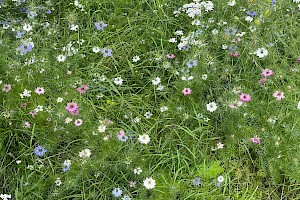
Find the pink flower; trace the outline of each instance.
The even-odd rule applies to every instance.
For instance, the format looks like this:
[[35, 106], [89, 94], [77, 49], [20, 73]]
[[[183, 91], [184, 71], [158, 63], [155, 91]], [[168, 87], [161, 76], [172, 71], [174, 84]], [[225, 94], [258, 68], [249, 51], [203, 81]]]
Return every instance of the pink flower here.
[[83, 120], [79, 119], [77, 119], [77, 121], [76, 119], [74, 123], [76, 127], [77, 125], [78, 127], [82, 125], [83, 124]]
[[37, 115], [37, 113], [34, 109], [33, 111], [30, 111], [29, 114], [31, 114], [34, 119], [35, 115]]
[[72, 114], [70, 115], [77, 116], [78, 115], [80, 111], [78, 110], [80, 109], [77, 109], [68, 113]]
[[277, 100], [281, 100], [281, 99], [285, 98], [284, 93], [285, 92], [276, 91], [275, 92], [272, 96], [277, 98]]
[[77, 91], [81, 93], [81, 94], [85, 94], [85, 92], [90, 88], [85, 84], [82, 86], [77, 88]]
[[245, 94], [243, 92], [240, 96], [240, 100], [243, 102], [247, 102], [251, 101], [251, 98], [249, 94]]
[[175, 55], [173, 54], [167, 54], [167, 58], [171, 59], [175, 58]]
[[35, 89], [35, 93], [37, 93], [39, 95], [46, 93], [45, 92], [44, 88], [40, 87], [38, 87]]
[[125, 136], [125, 134], [124, 130], [121, 130], [118, 135], [117, 137], [120, 139], [124, 136]]
[[68, 103], [66, 107], [66, 110], [71, 113], [72, 112], [76, 111], [78, 108], [78, 107], [77, 103], [71, 102], [72, 103]]
[[238, 57], [239, 56], [238, 52], [232, 53], [234, 52], [230, 52], [230, 56], [234, 57]]
[[298, 62], [299, 64], [300, 62], [300, 58], [299, 56], [297, 60]]
[[31, 126], [29, 122], [25, 122], [24, 125], [24, 127], [28, 128], [32, 127]]
[[256, 144], [260, 144], [260, 138], [257, 136], [253, 137], [255, 138], [250, 138], [250, 140], [251, 142]]
[[26, 103], [22, 103], [20, 106], [20, 108], [25, 109], [27, 107], [27, 103], [25, 102]]
[[184, 88], [182, 91], [183, 95], [186, 96], [191, 94], [192, 92], [193, 91], [189, 88]]
[[3, 91], [7, 93], [7, 92], [11, 90], [11, 84], [4, 84], [2, 90]]
[[274, 74], [273, 70], [268, 69], [264, 69], [261, 74], [262, 76], [266, 77], [270, 76]]
[[235, 101], [231, 103], [230, 102], [229, 107], [234, 109], [241, 106], [243, 103], [242, 101]]
[[267, 80], [267, 78], [262, 78], [257, 82], [260, 84], [264, 84]]

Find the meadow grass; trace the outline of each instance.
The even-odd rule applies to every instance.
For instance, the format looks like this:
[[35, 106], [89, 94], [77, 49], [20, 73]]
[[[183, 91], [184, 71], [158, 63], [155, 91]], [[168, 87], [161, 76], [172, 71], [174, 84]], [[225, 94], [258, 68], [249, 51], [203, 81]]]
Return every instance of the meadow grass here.
[[143, 200], [178, 199], [182, 200], [205, 199], [235, 199], [240, 200], [273, 199], [300, 199], [299, 141], [300, 137], [299, 111], [300, 107], [299, 73], [300, 61], [299, 0], [223, 0], [204, 1], [166, 0], [88, 0], [84, 1], [56, 0], [0, 0], [0, 85], [1, 111], [0, 128], [0, 198], [21, 200], [104, 199]]

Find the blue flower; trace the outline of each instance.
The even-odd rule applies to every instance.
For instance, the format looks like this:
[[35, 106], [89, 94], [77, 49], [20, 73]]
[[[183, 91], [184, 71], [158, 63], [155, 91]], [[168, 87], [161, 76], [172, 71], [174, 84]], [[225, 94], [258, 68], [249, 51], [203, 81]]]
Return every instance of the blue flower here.
[[105, 46], [102, 50], [101, 48], [101, 52], [102, 52], [104, 57], [111, 56], [112, 56], [112, 50], [111, 49], [107, 49]]
[[101, 21], [100, 23], [96, 22], [93, 24], [96, 26], [97, 30], [104, 30], [105, 27], [107, 27], [107, 23], [106, 25], [105, 23]]
[[194, 186], [199, 186], [201, 182], [200, 183], [200, 178], [199, 177], [195, 177], [192, 181]]
[[38, 157], [42, 157], [44, 154], [45, 153], [47, 152], [47, 148], [46, 150], [43, 146], [38, 145], [40, 146], [35, 147], [34, 150], [34, 154], [40, 156]]
[[251, 17], [254, 17], [258, 14], [256, 12], [246, 11], [246, 14]]
[[68, 165], [64, 167], [63, 170], [65, 172], [70, 170], [70, 165]]
[[120, 197], [122, 194], [122, 190], [119, 188], [114, 188], [112, 192], [112, 194], [116, 197]]
[[22, 45], [18, 47], [22, 52], [23, 56], [24, 55], [28, 52], [32, 52], [32, 45], [30, 44], [22, 44]]

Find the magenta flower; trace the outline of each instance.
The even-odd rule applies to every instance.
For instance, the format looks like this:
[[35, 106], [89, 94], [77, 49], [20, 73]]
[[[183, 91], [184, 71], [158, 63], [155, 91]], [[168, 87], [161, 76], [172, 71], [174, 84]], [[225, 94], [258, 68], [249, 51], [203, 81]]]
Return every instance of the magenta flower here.
[[11, 84], [4, 84], [2, 90], [3, 91], [7, 93], [7, 92], [11, 90]]
[[81, 94], [85, 94], [85, 92], [90, 88], [85, 84], [82, 86], [77, 88], [77, 91], [81, 93]]
[[37, 93], [39, 95], [46, 93], [45, 92], [44, 88], [40, 87], [38, 87], [35, 89], [35, 93]]
[[257, 82], [260, 84], [264, 84], [267, 80], [267, 78], [262, 78]]
[[261, 74], [262, 76], [266, 77], [270, 76], [274, 74], [273, 70], [268, 69], [264, 69]]
[[80, 111], [78, 110], [80, 109], [77, 109], [68, 113], [72, 114], [70, 115], [77, 116], [78, 115]]
[[77, 119], [77, 121], [76, 119], [74, 123], [76, 127], [77, 125], [78, 127], [82, 125], [83, 124], [83, 120], [81, 119]]
[[184, 88], [182, 91], [183, 95], [186, 96], [191, 94], [192, 92], [193, 91], [189, 88]]
[[275, 92], [272, 96], [276, 98], [278, 99], [276, 100], [280, 100], [284, 98], [285, 98], [284, 93], [284, 92], [279, 91], [275, 91]]
[[232, 53], [234, 52], [230, 52], [230, 56], [233, 57], [238, 57], [239, 55], [239, 53], [238, 52]]
[[299, 56], [297, 60], [298, 62], [299, 64], [300, 62], [300, 58]]
[[240, 100], [243, 102], [247, 102], [251, 101], [251, 98], [249, 94], [245, 94], [243, 92], [240, 96]]
[[78, 107], [77, 103], [71, 102], [72, 103], [68, 103], [66, 107], [66, 110], [71, 113], [72, 112], [76, 111], [78, 108]]
[[253, 137], [255, 138], [250, 138], [250, 141], [255, 144], [260, 144], [260, 138], [257, 136]]

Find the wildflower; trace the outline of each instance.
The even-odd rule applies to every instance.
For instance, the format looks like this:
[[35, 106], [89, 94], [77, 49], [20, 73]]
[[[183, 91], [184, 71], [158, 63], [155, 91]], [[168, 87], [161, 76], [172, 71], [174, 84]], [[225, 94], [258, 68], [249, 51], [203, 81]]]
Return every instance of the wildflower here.
[[268, 55], [268, 50], [264, 48], [261, 48], [257, 49], [258, 50], [254, 53], [260, 58], [262, 58]]
[[113, 81], [116, 85], [122, 85], [123, 81], [124, 80], [120, 77], [116, 77], [118, 78], [114, 78]]
[[91, 151], [89, 149], [85, 149], [83, 150], [79, 153], [79, 157], [84, 158], [89, 158], [91, 155]]
[[195, 186], [199, 186], [201, 182], [199, 177], [195, 177], [192, 181], [193, 185]]
[[234, 109], [241, 106], [243, 103], [242, 101], [235, 101], [231, 103], [230, 102], [229, 107]]
[[77, 121], [76, 119], [74, 123], [75, 125], [76, 126], [81, 126], [83, 124], [83, 120], [81, 119], [77, 119]]
[[265, 78], [261, 78], [258, 82], [260, 84], [264, 84], [267, 80], [267, 78], [263, 77]]
[[8, 200], [13, 197], [10, 196], [12, 195], [4, 194], [0, 194], [0, 198], [3, 200]]
[[125, 142], [127, 141], [128, 137], [129, 136], [126, 136], [124, 131], [122, 129], [117, 136], [120, 141]]
[[214, 112], [217, 108], [217, 104], [214, 102], [212, 102], [206, 105], [207, 106], [207, 110], [211, 112]]
[[93, 47], [92, 50], [94, 53], [98, 53], [102, 50], [98, 47]]
[[281, 99], [285, 98], [284, 93], [285, 92], [276, 91], [275, 92], [272, 96], [277, 98], [277, 100], [281, 100]]
[[64, 55], [58, 55], [57, 58], [58, 62], [64, 62], [66, 60], [66, 56]]
[[146, 188], [149, 189], [153, 189], [155, 187], [156, 183], [156, 181], [150, 177], [151, 178], [146, 178], [143, 183]]
[[131, 198], [127, 195], [126, 194], [123, 198], [122, 196], [122, 200], [131, 200], [133, 198]]
[[245, 94], [243, 92], [240, 96], [240, 100], [243, 102], [247, 102], [251, 101], [251, 98], [249, 94]]
[[11, 84], [4, 84], [2, 90], [2, 91], [6, 92], [6, 93], [10, 91], [12, 87], [11, 88]]
[[32, 29], [31, 25], [27, 23], [26, 22], [23, 26], [23, 30], [27, 32], [31, 31]]
[[268, 69], [264, 69], [261, 74], [262, 76], [267, 77], [273, 75], [274, 73], [272, 70]]
[[38, 157], [42, 157], [44, 154], [45, 153], [47, 152], [47, 148], [46, 150], [43, 146], [37, 146], [36, 148], [35, 146], [34, 153], [34, 154], [40, 156]]
[[224, 143], [223, 145], [220, 141], [218, 144], [217, 142], [217, 149], [222, 149], [224, 145]]
[[299, 56], [297, 60], [298, 62], [299, 64], [300, 62], [300, 58]]
[[143, 170], [139, 167], [138, 167], [133, 170], [134, 172], [134, 174], [138, 174], [139, 175], [142, 171]]
[[135, 189], [136, 185], [136, 181], [130, 181], [129, 184], [130, 187], [134, 187]]
[[161, 81], [162, 80], [158, 77], [156, 77], [156, 78], [152, 80], [152, 84], [154, 85], [158, 85]]
[[139, 139], [138, 137], [139, 142], [143, 144], [148, 144], [146, 143], [150, 142], [150, 138], [148, 134], [143, 134], [145, 135], [139, 135]]
[[120, 197], [122, 194], [122, 190], [119, 188], [114, 188], [112, 192], [112, 194], [116, 197]]
[[112, 56], [112, 50], [111, 49], [107, 49], [106, 47], [102, 49], [101, 48], [101, 52], [102, 52], [104, 57]]
[[164, 112], [168, 110], [168, 107], [166, 106], [164, 106], [159, 109], [161, 110], [159, 111]]
[[167, 58], [171, 59], [175, 58], [175, 55], [173, 54], [167, 54]]
[[77, 88], [77, 91], [82, 94], [85, 94], [86, 92], [89, 88], [85, 83], [83, 86]]
[[164, 89], [164, 86], [160, 84], [159, 84], [156, 90], [161, 91]]
[[23, 43], [22, 45], [17, 48], [22, 52], [22, 55], [26, 55], [28, 51], [29, 52], [33, 52], [32, 51], [33, 46], [31, 44], [27, 44]]
[[234, 6], [236, 4], [235, 0], [230, 0], [230, 1], [226, 3], [230, 6]]
[[220, 175], [220, 176], [217, 177], [218, 182], [220, 182], [220, 183], [224, 182], [224, 177]]
[[58, 102], [56, 103], [62, 103], [63, 99], [62, 97], [58, 97], [56, 101]]
[[35, 93], [37, 93], [39, 95], [46, 93], [45, 92], [44, 88], [40, 87], [38, 87], [35, 89]]
[[300, 102], [299, 100], [297, 107], [297, 109], [300, 109]]
[[106, 126], [104, 125], [99, 125], [97, 130], [101, 133], [104, 133], [106, 129]]
[[29, 122], [25, 122], [24, 125], [24, 127], [28, 128], [32, 127], [31, 126]]
[[144, 115], [146, 119], [150, 119], [151, 118], [153, 114], [149, 111], [144, 114]]
[[56, 185], [59, 186], [62, 184], [62, 180], [61, 182], [60, 178], [57, 178], [55, 182]]
[[171, 43], [176, 43], [176, 41], [177, 43], [176, 38], [170, 38], [169, 41]]
[[132, 60], [134, 61], [132, 62], [138, 62], [140, 59], [140, 57], [136, 55], [137, 56], [134, 56]]
[[77, 103], [71, 102], [72, 103], [68, 103], [66, 107], [66, 109], [68, 112], [72, 112], [77, 110], [78, 108], [78, 107]]
[[106, 28], [108, 24], [105, 24], [105, 23], [101, 21], [100, 23], [96, 22], [94, 22], [95, 27], [96, 25], [97, 30], [104, 30], [105, 26]]
[[184, 88], [182, 91], [183, 95], [186, 96], [191, 94], [192, 92], [193, 91], [189, 88]]
[[257, 136], [253, 137], [255, 138], [250, 138], [250, 140], [251, 142], [256, 144], [260, 144], [260, 138]]

